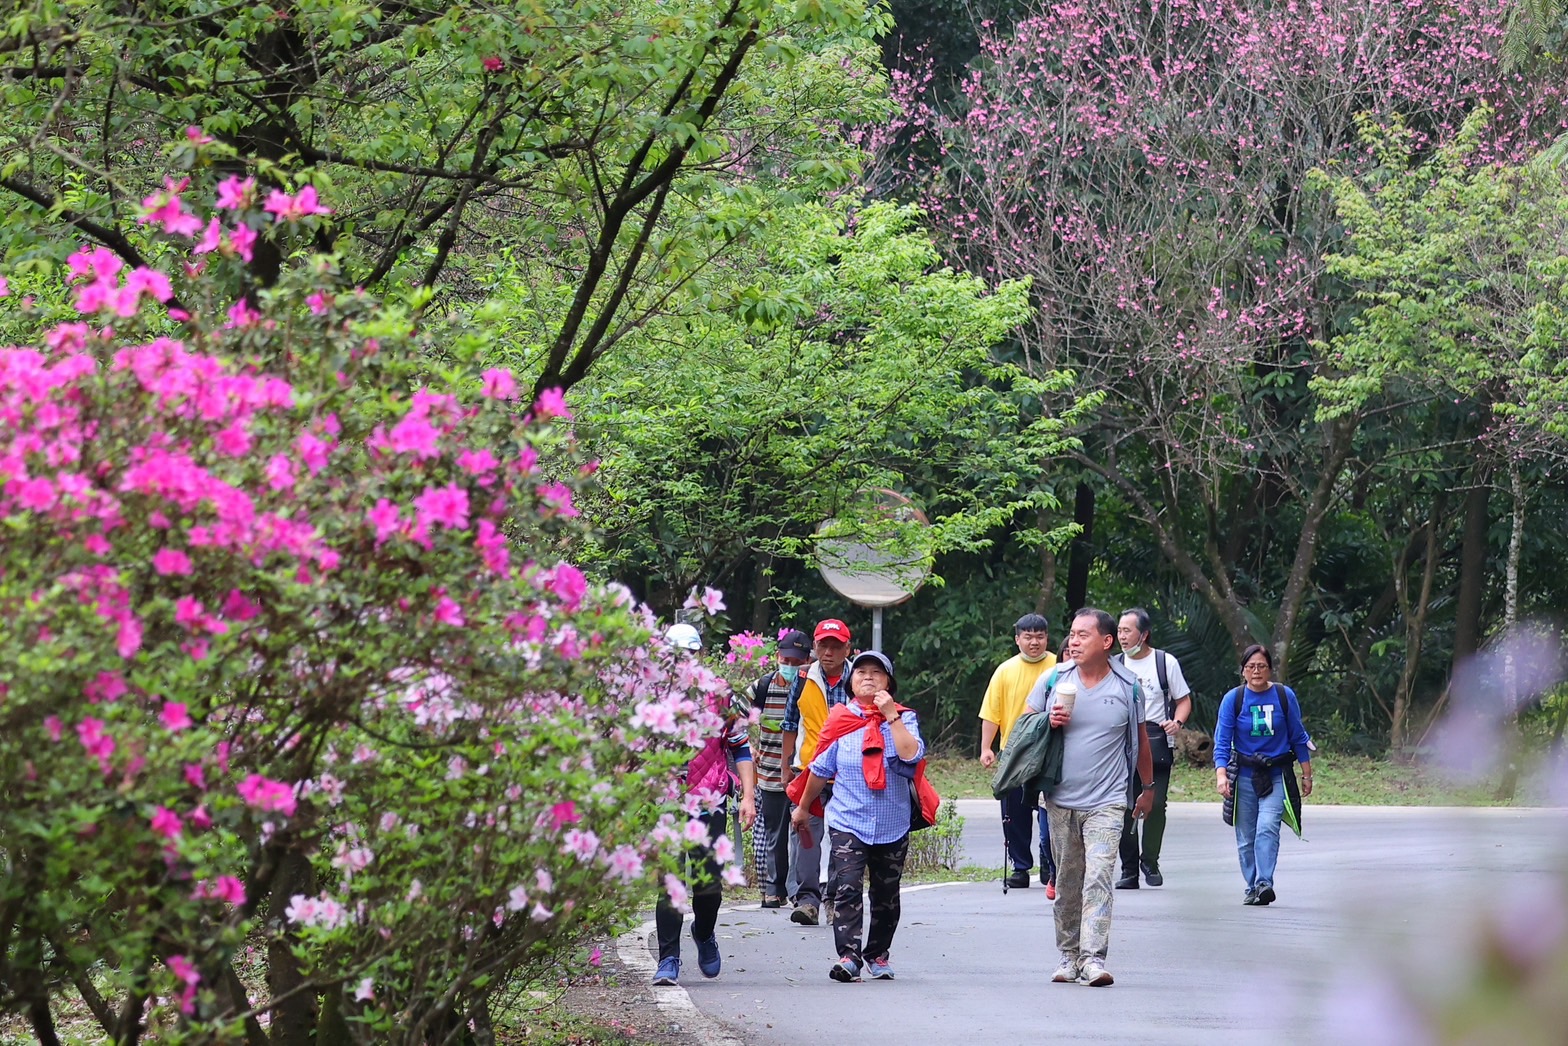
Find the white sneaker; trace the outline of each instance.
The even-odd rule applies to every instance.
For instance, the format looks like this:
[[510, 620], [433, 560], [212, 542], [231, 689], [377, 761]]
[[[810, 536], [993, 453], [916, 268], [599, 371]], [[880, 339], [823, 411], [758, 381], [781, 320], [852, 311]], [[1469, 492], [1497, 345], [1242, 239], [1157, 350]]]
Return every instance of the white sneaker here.
[[1114, 978], [1099, 959], [1091, 958], [1081, 964], [1078, 980], [1080, 984], [1097, 987], [1108, 986], [1114, 984]]
[[1080, 971], [1078, 962], [1075, 957], [1064, 957], [1051, 978], [1053, 983], [1075, 983], [1079, 978]]

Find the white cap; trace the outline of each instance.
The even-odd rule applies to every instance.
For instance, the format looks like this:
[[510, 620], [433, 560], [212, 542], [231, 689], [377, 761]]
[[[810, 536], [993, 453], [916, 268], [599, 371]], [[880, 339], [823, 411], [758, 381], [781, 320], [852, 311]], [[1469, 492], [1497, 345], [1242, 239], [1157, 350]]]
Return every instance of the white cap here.
[[684, 622], [680, 622], [670, 626], [666, 631], [665, 636], [666, 641], [676, 648], [691, 651], [700, 651], [702, 646], [700, 635], [694, 626]]

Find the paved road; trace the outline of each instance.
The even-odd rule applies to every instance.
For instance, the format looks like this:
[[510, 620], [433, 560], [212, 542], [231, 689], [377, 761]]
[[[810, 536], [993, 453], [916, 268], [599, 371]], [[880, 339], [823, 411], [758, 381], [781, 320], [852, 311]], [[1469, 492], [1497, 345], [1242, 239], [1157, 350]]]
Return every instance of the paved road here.
[[[997, 882], [906, 888], [894, 955], [897, 981], [841, 985], [825, 976], [834, 955], [830, 928], [791, 925], [787, 909], [765, 911], [746, 903], [725, 911], [718, 929], [726, 964], [719, 980], [703, 981], [689, 955], [683, 983], [666, 1008], [673, 1013], [691, 1003], [712, 1022], [693, 1017], [709, 1042], [727, 1032], [749, 1046], [983, 1043], [1001, 1046], [1045, 1041], [1094, 1043], [1387, 1042], [1352, 1014], [1349, 1035], [1343, 1026], [1357, 988], [1378, 972], [1439, 968], [1463, 948], [1475, 916], [1523, 894], [1564, 865], [1566, 811], [1307, 807], [1307, 841], [1285, 840], [1277, 880], [1280, 899], [1269, 908], [1243, 907], [1232, 833], [1221, 823], [1217, 805], [1173, 804], [1163, 864], [1167, 886], [1118, 892], [1109, 962], [1117, 985], [1103, 990], [1047, 982], [1056, 959], [1049, 903], [1038, 886], [1003, 895]], [[992, 864], [1002, 849], [995, 803], [961, 801], [968, 861]]]

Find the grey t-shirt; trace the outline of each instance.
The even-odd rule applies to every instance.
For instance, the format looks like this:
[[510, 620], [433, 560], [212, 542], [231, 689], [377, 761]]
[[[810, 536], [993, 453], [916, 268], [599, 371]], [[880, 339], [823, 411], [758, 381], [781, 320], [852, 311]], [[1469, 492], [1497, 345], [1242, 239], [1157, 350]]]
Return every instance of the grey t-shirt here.
[[1086, 688], [1075, 672], [1073, 676], [1079, 688], [1071, 718], [1064, 732], [1062, 780], [1050, 797], [1051, 802], [1065, 808], [1082, 811], [1126, 804], [1132, 760], [1136, 758], [1142, 711], [1135, 707], [1131, 684], [1118, 677], [1113, 670], [1095, 686]]

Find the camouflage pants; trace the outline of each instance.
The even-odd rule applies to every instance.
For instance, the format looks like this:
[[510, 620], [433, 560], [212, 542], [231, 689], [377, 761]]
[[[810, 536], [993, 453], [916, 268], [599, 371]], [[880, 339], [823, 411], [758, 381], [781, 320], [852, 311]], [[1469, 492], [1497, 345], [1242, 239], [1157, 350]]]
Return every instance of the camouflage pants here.
[[1104, 960], [1107, 955], [1112, 913], [1113, 883], [1125, 809], [1123, 804], [1087, 811], [1069, 810], [1047, 802], [1052, 848], [1057, 870], [1056, 878], [1058, 897], [1053, 908], [1058, 949], [1064, 958]]
[[[851, 833], [830, 829], [832, 860], [831, 896], [833, 901], [833, 926], [837, 955], [862, 962], [864, 957], [879, 958], [888, 952], [901, 915], [900, 884], [909, 843], [908, 834], [895, 842], [884, 844], [868, 844]], [[870, 916], [863, 951], [861, 944], [865, 897], [869, 895]], [[867, 879], [867, 889], [862, 893], [862, 878]]]

